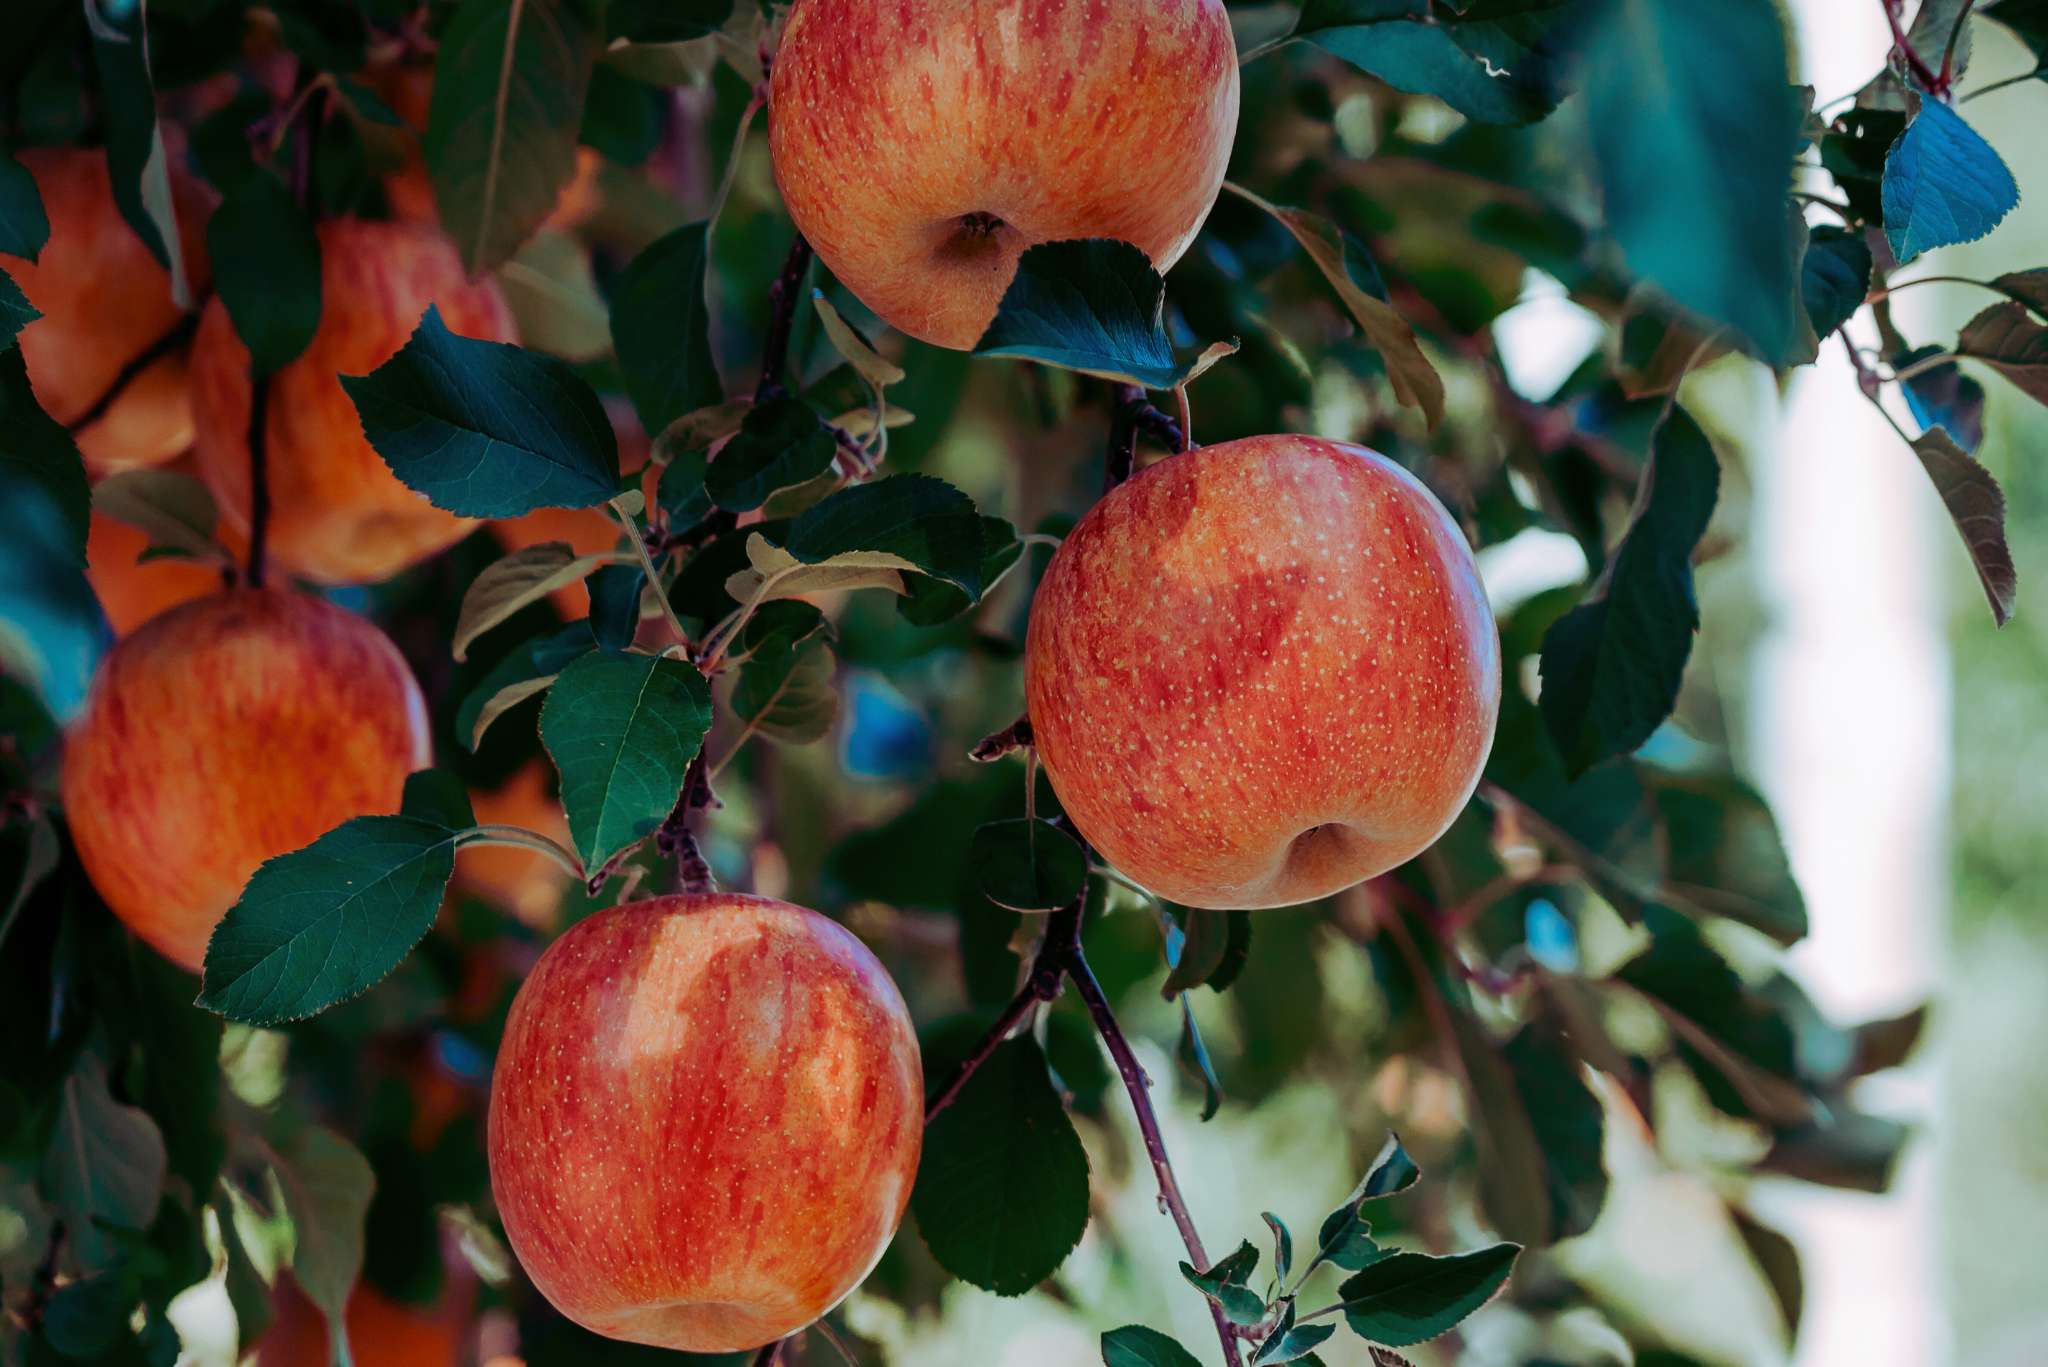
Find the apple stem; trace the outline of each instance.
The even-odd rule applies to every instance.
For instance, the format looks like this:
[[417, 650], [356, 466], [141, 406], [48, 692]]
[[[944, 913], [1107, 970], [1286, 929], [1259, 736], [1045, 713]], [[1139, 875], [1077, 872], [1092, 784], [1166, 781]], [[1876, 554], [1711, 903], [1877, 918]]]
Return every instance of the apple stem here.
[[1030, 747], [1033, 743], [1033, 732], [1028, 715], [1021, 715], [1008, 726], [985, 737], [972, 748], [967, 757], [973, 762], [984, 763], [992, 762], [1018, 750]]
[[249, 588], [263, 588], [266, 568], [267, 532], [271, 506], [267, 466], [267, 416], [269, 396], [269, 377], [259, 372], [251, 360], [251, 408], [248, 435], [250, 467], [250, 530], [245, 578]]
[[1111, 423], [1105, 466], [1104, 492], [1114, 489], [1134, 473], [1138, 441], [1141, 434], [1149, 435], [1176, 453], [1187, 450], [1186, 432], [1182, 424], [1150, 403], [1143, 388], [1132, 384], [1118, 384], [1113, 387]]
[[754, 400], [757, 405], [786, 393], [785, 376], [788, 364], [788, 354], [798, 302], [803, 296], [801, 285], [812, 259], [812, 248], [800, 231], [794, 239], [779, 275], [771, 287], [769, 299], [770, 313], [764, 339], [763, 360]]

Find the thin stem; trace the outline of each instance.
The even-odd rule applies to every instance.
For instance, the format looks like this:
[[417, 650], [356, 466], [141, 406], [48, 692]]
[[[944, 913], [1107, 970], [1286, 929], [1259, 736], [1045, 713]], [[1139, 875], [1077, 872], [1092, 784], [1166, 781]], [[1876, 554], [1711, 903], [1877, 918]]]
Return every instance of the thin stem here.
[[622, 505], [620, 499], [613, 499], [607, 505], [625, 531], [634, 553], [654, 593], [667, 624], [677, 639], [687, 648], [688, 634], [669, 600], [667, 590], [648, 551], [643, 534], [635, 518]]
[[1119, 384], [1114, 387], [1112, 419], [1105, 462], [1104, 493], [1112, 490], [1128, 479], [1134, 470], [1138, 443], [1138, 428], [1134, 411], [1145, 403], [1144, 390], [1137, 385]]
[[849, 1367], [859, 1367], [858, 1361], [849, 1347], [840, 1337], [827, 1320], [820, 1319], [808, 1328], [805, 1332], [818, 1332], [832, 1347], [841, 1360]]
[[1941, 283], [1971, 285], [2009, 297], [2015, 297], [1999, 286], [1992, 283], [1961, 276], [1936, 274], [1890, 283], [1866, 296], [1865, 303], [1874, 303], [1908, 288], [1928, 284]]
[[1842, 218], [1845, 223], [1851, 221], [1854, 210], [1846, 201], [1839, 201], [1817, 193], [1796, 189], [1790, 192], [1793, 198], [1829, 209]]
[[786, 1343], [787, 1339], [779, 1339], [762, 1347], [752, 1360], [752, 1367], [772, 1367], [780, 1361], [782, 1349]]
[[257, 372], [252, 357], [251, 370], [251, 408], [248, 435], [250, 470], [250, 533], [246, 569], [246, 582], [252, 588], [262, 588], [265, 580], [268, 528], [271, 512], [267, 454], [267, 420], [270, 378]]
[[1193, 448], [1191, 403], [1186, 382], [1175, 387], [1179, 418], [1180, 438], [1176, 449], [1176, 453], [1184, 453]]
[[1344, 1308], [1343, 1302], [1337, 1302], [1323, 1307], [1314, 1311], [1297, 1315], [1296, 1324], [1303, 1323], [1329, 1315], [1341, 1312]]
[[754, 401], [759, 404], [786, 392], [785, 377], [788, 365], [788, 352], [803, 279], [814, 255], [806, 238], [799, 232], [794, 239], [779, 275], [771, 287], [769, 299], [770, 315], [765, 335], [761, 372]]
[[[1160, 1204], [1173, 1218], [1193, 1265], [1206, 1271], [1210, 1265], [1170, 1162], [1149, 1092], [1150, 1085], [1082, 951], [1077, 930], [1072, 943], [1066, 949], [1066, 968], [1115, 1062], [1132, 1105], [1158, 1183]], [[1228, 1367], [1241, 1367], [1242, 1361], [1236, 1336], [1220, 1306], [1210, 1301], [1210, 1307]]]
[[1291, 32], [1258, 44], [1241, 54], [1238, 60], [1241, 67], [1269, 54], [1293, 40], [1294, 35]]
[[574, 878], [582, 880], [585, 875], [580, 860], [568, 849], [545, 835], [512, 825], [488, 823], [475, 826], [456, 838], [459, 846], [492, 845], [525, 848], [546, 854]]
[[1901, 22], [1899, 11], [1892, 0], [1879, 0], [1889, 23], [1893, 39], [1894, 51], [1904, 58], [1911, 73], [1924, 89], [1935, 91], [1943, 87], [1934, 70], [1930, 69], [1914, 48]]
[[[955, 1100], [976, 1071], [1037, 1007], [1047, 997], [1041, 996], [1035, 971], [1031, 982], [1018, 992], [997, 1020], [977, 1043], [973, 1050], [955, 1067], [941, 1086], [927, 1101], [925, 1120], [927, 1126]], [[1056, 975], [1052, 989], [1056, 995], [1060, 985]]]
[[690, 826], [696, 814], [717, 804], [701, 747], [687, 769], [677, 802], [654, 835], [657, 851], [676, 860], [676, 891], [687, 895], [703, 895], [717, 891], [716, 879]]
[[1954, 364], [1958, 358], [1954, 353], [1941, 352], [1913, 362], [1904, 367], [1893, 372], [1889, 378], [1893, 382], [1902, 384], [1931, 371]]
[[2020, 84], [2040, 79], [2048, 81], [2048, 70], [2038, 67], [2034, 70], [1999, 80], [1977, 89], [1961, 97], [1960, 103], [1966, 103], [1985, 95]]
[[1954, 69], [1954, 59], [1960, 39], [1974, 5], [1974, 0], [1963, 0], [1949, 33], [1944, 50], [1939, 79], [1942, 89], [1948, 89], [1951, 83]]
[[196, 300], [193, 311], [183, 315], [141, 352], [121, 368], [107, 388], [85, 411], [65, 425], [74, 437], [103, 418], [127, 387], [151, 367], [189, 342], [196, 331], [200, 319], [199, 306], [204, 300]]
[[764, 104], [763, 90], [756, 88], [738, 123], [727, 164], [707, 215], [707, 223], [716, 224], [735, 181], [743, 150], [754, 118]]

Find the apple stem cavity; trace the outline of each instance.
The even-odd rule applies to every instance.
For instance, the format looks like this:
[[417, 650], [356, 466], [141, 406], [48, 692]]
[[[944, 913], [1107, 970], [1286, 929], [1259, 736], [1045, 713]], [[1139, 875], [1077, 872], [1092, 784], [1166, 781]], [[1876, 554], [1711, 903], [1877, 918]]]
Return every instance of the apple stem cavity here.
[[805, 296], [801, 286], [813, 258], [813, 250], [800, 231], [795, 237], [779, 274], [770, 289], [768, 323], [765, 333], [761, 371], [754, 398], [756, 405], [786, 394], [785, 376], [788, 364], [788, 353], [798, 302]]
[[[955, 1100], [979, 1066], [1043, 1004], [1056, 1000], [1067, 980], [1072, 980], [1124, 1083], [1158, 1185], [1160, 1208], [1172, 1217], [1192, 1263], [1200, 1269], [1211, 1266], [1172, 1166], [1150, 1093], [1150, 1081], [1137, 1060], [1105, 994], [1085, 956], [1081, 936], [1086, 892], [1049, 916], [1045, 936], [1024, 985], [987, 1032], [927, 1102], [926, 1126]], [[1238, 1339], [1219, 1305], [1210, 1305], [1227, 1367], [1242, 1367]]]

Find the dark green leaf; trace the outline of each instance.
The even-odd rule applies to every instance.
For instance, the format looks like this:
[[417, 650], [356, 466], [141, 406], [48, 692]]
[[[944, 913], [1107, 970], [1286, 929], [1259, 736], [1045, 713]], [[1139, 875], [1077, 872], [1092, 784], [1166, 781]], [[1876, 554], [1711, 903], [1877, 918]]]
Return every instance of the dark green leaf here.
[[660, 433], [675, 420], [721, 402], [722, 389], [711, 348], [705, 291], [708, 223], [699, 222], [676, 229], [642, 250], [621, 274], [613, 292], [611, 327], [614, 346], [625, 386], [648, 432]]
[[689, 41], [718, 31], [731, 16], [734, 0], [610, 0], [606, 10], [606, 34], [609, 39], [623, 39], [637, 43], [663, 43]]
[[2017, 571], [2006, 538], [2004, 495], [1993, 476], [1940, 428], [1932, 428], [1911, 443], [1963, 539], [1998, 624], [2004, 626], [2016, 609]]
[[1325, 1217], [1318, 1230], [1319, 1259], [1353, 1271], [1386, 1254], [1369, 1238], [1370, 1225], [1363, 1217], [1363, 1203], [1401, 1193], [1419, 1181], [1420, 1171], [1401, 1143], [1398, 1134], [1390, 1133], [1367, 1173], [1342, 1204]]
[[1200, 1119], [1205, 1123], [1213, 1119], [1219, 1110], [1223, 1099], [1223, 1089], [1213, 1061], [1192, 1010], [1188, 996], [1182, 995], [1179, 999], [1182, 1017], [1182, 1030], [1176, 1054], [1183, 1068], [1203, 1084], [1204, 1098]]
[[11, 349], [21, 330], [43, 315], [27, 300], [12, 276], [0, 271], [0, 353]]
[[2048, 329], [2033, 317], [2026, 306], [2017, 302], [2005, 302], [1983, 310], [1964, 327], [1957, 342], [1957, 354], [1982, 361], [2037, 401], [2048, 405]]
[[1719, 485], [1719, 466], [1707, 438], [1684, 410], [1674, 406], [1654, 440], [1651, 461], [1644, 469], [1629, 527], [1584, 601], [1550, 627], [1542, 646], [1540, 708], [1549, 733], [1573, 774], [1641, 745], [1673, 709], [1699, 618], [1690, 560], [1713, 512]]
[[1531, 1129], [1544, 1175], [1544, 1189], [1551, 1208], [1545, 1237], [1552, 1239], [1576, 1236], [1590, 1229], [1604, 1202], [1609, 1180], [1601, 1162], [1605, 1112], [1584, 1079], [1582, 1062], [1569, 1049], [1561, 1032], [1539, 1019], [1526, 1025], [1503, 1045], [1502, 1056]]
[[900, 559], [906, 566], [948, 581], [977, 599], [986, 587], [983, 524], [969, 497], [943, 481], [926, 475], [901, 474], [844, 488], [803, 512], [791, 525], [783, 549], [803, 564], [816, 565], [850, 553], [877, 553]]
[[[35, 486], [49, 499], [55, 518], [50, 527], [51, 542], [63, 563], [82, 568], [86, 563], [86, 545], [94, 496], [76, 446], [64, 427], [48, 416], [36, 400], [27, 373], [26, 361], [17, 350], [0, 353], [0, 429], [8, 437], [0, 446], [0, 479], [10, 489], [26, 484]], [[0, 507], [11, 501], [12, 494], [0, 497]]]
[[1905, 265], [1923, 253], [1942, 246], [1976, 240], [1988, 234], [2018, 202], [2018, 186], [1999, 155], [1954, 110], [1940, 100], [1928, 98], [1891, 149], [1886, 160], [1882, 187], [1885, 235], [1899, 264]]
[[1220, 911], [1174, 906], [1168, 938], [1169, 973], [1161, 992], [1169, 1000], [1203, 983], [1221, 992], [1241, 966], [1249, 947], [1249, 914], [1241, 911]]
[[619, 479], [616, 435], [595, 392], [565, 363], [515, 346], [457, 336], [448, 330], [432, 306], [404, 348], [368, 376], [340, 378], [361, 419], [365, 435], [401, 481], [439, 507], [466, 517], [510, 518], [544, 507], [589, 507], [615, 497]]
[[1838, 117], [1843, 129], [1827, 133], [1820, 142], [1822, 166], [1832, 175], [1845, 194], [1858, 221], [1876, 226], [1884, 221], [1882, 184], [1887, 156], [1905, 128], [1905, 114], [1888, 110], [1850, 109]]
[[1737, 331], [1767, 363], [1784, 363], [1796, 347], [1797, 266], [1782, 211], [1802, 119], [1788, 83], [1788, 55], [1782, 17], [1773, 0], [1727, 0], [1705, 7], [1692, 0], [1614, 0], [1588, 43], [1587, 108], [1608, 229], [1636, 276], [1657, 286], [1682, 308]]
[[[806, 744], [825, 737], [837, 719], [839, 699], [834, 683], [835, 658], [826, 643], [815, 634], [817, 623], [795, 635], [780, 629], [748, 646], [749, 652], [731, 696], [731, 708], [746, 729], [789, 744]], [[749, 634], [772, 609], [808, 609], [814, 619], [817, 609], [796, 601], [769, 602], [749, 625]]]
[[1237, 1249], [1205, 1271], [1200, 1271], [1185, 1261], [1178, 1264], [1182, 1276], [1187, 1282], [1220, 1307], [1230, 1322], [1239, 1325], [1255, 1325], [1265, 1318], [1267, 1306], [1263, 1298], [1249, 1288], [1249, 1280], [1258, 1263], [1258, 1250], [1248, 1241], [1242, 1241]]
[[651, 835], [676, 804], [689, 761], [698, 753], [711, 720], [710, 693], [702, 675], [690, 664], [651, 655], [592, 653], [564, 667], [551, 688], [539, 722], [541, 738], [561, 774], [562, 797], [575, 847], [589, 870], [599, 869], [614, 853]]
[[501, 0], [461, 0], [438, 41], [433, 92], [423, 148], [433, 179], [441, 220], [473, 275], [492, 269], [509, 259], [552, 210], [575, 171], [575, 150], [587, 86], [600, 48], [599, 0], [529, 0], [509, 6]]
[[506, 654], [462, 700], [456, 716], [456, 733], [473, 751], [488, 726], [506, 710], [547, 687], [568, 663], [594, 650], [597, 642], [587, 619], [530, 639]]
[[[956, 617], [970, 609], [978, 601], [957, 585], [941, 579], [924, 576], [907, 581], [907, 594], [898, 601], [899, 616], [919, 627], [936, 625]], [[983, 540], [983, 557], [979, 579], [982, 593], [987, 593], [1020, 559], [1024, 547], [1010, 523], [998, 517], [982, 516], [980, 520]]]
[[804, 483], [830, 471], [839, 445], [834, 435], [813, 410], [799, 399], [775, 399], [749, 410], [740, 427], [709, 466], [703, 481], [705, 490], [719, 506], [736, 513], [758, 509], [775, 491]]
[[1283, 1284], [1292, 1271], [1293, 1249], [1291, 1232], [1285, 1223], [1274, 1212], [1262, 1212], [1262, 1218], [1273, 1235], [1275, 1247], [1275, 1277]]
[[667, 516], [671, 527], [677, 530], [689, 529], [710, 514], [714, 506], [705, 486], [708, 465], [706, 453], [701, 450], [679, 452], [662, 471], [657, 487], [657, 501]]
[[169, 182], [169, 160], [158, 123], [143, 7], [138, 4], [118, 16], [103, 14], [91, 37], [91, 49], [98, 76], [112, 194], [124, 218], [171, 276], [173, 298], [183, 303], [193, 298]]
[[300, 355], [312, 339], [322, 312], [321, 249], [312, 225], [285, 185], [267, 173], [247, 175], [234, 184], [208, 221], [207, 240], [217, 290], [259, 373], [271, 375]]
[[406, 778], [399, 815], [461, 832], [476, 823], [468, 789], [459, 776], [446, 770], [430, 769], [413, 772]]
[[1377, 1261], [1344, 1282], [1339, 1291], [1348, 1325], [1363, 1338], [1396, 1348], [1422, 1342], [1445, 1333], [1491, 1299], [1506, 1280], [1521, 1249], [1516, 1245], [1504, 1242], [1481, 1250], [1440, 1258], [1414, 1252], [1401, 1252]]
[[49, 1198], [66, 1223], [70, 1257], [86, 1272], [97, 1270], [117, 1257], [121, 1233], [145, 1229], [156, 1211], [166, 1178], [167, 1158], [163, 1137], [155, 1122], [141, 1109], [119, 1102], [109, 1090], [106, 1065], [90, 1050], [82, 1052], [63, 1086], [42, 1169]]
[[1043, 819], [1019, 818], [986, 823], [975, 832], [971, 855], [982, 892], [995, 904], [1020, 912], [1054, 911], [1074, 901], [1080, 895], [1087, 877], [1087, 855], [1080, 845], [1066, 832]]
[[2048, 4], [2041, 0], [1993, 0], [1977, 9], [1980, 16], [2000, 22], [2024, 42], [2044, 70], [2048, 70]]
[[1861, 232], [1829, 225], [1811, 227], [1801, 274], [1801, 299], [1816, 339], [1824, 341], [1848, 320], [1861, 305], [1869, 291], [1872, 263], [1871, 249]]
[[1044, 242], [1026, 249], [995, 316], [974, 349], [976, 355], [1030, 360], [1156, 389], [1174, 388], [1214, 359], [1209, 356], [1184, 364], [1176, 360], [1164, 326], [1165, 283], [1142, 249], [1114, 238]]
[[633, 642], [639, 628], [641, 604], [647, 577], [638, 563], [608, 565], [595, 573], [588, 582], [590, 605], [589, 620], [599, 651], [624, 652]]
[[1051, 1275], [1077, 1243], [1089, 1218], [1088, 1158], [1051, 1080], [1037, 1043], [1027, 1035], [1003, 1042], [973, 1075], [955, 1102], [928, 1125], [921, 1164], [911, 1204], [925, 1242], [941, 1266], [967, 1282], [1002, 1295], [1021, 1295]]
[[452, 872], [457, 830], [436, 818], [402, 815], [356, 817], [327, 832], [306, 848], [270, 859], [260, 866], [209, 940], [200, 1005], [239, 1022], [269, 1026], [309, 1016], [367, 990], [395, 968], [431, 927]]
[[595, 66], [587, 94], [578, 141], [618, 165], [638, 167], [661, 145], [670, 97], [667, 91], [628, 77], [609, 62]]
[[50, 227], [37, 185], [29, 170], [5, 150], [0, 150], [0, 253], [22, 257], [34, 262], [49, 238]]
[[361, 1274], [364, 1258], [364, 1225], [376, 1183], [369, 1162], [345, 1139], [324, 1127], [308, 1125], [276, 1148], [276, 1171], [293, 1229], [292, 1271], [294, 1279], [326, 1317], [338, 1340], [344, 1309]]
[[84, 517], [88, 506], [84, 472], [65, 432], [32, 402], [19, 350], [0, 353], [0, 420], [13, 438], [0, 458], [0, 664], [29, 683], [42, 702], [59, 720], [69, 720], [82, 705], [92, 673], [110, 635], [84, 571]]
[[1201, 1367], [1199, 1360], [1178, 1343], [1164, 1334], [1144, 1326], [1131, 1325], [1103, 1333], [1100, 1339], [1104, 1367]]
[[1770, 808], [1756, 791], [1730, 774], [1645, 774], [1647, 791], [1662, 825], [1664, 875], [1662, 887], [1654, 890], [1681, 909], [1738, 920], [1789, 946], [1807, 932], [1807, 912]]
[[1336, 1332], [1335, 1324], [1296, 1325], [1296, 1304], [1290, 1299], [1286, 1303], [1281, 1317], [1271, 1332], [1255, 1349], [1250, 1359], [1249, 1367], [1269, 1367], [1301, 1360]]
[[1474, 0], [1446, 9], [1376, 0], [1308, 0], [1294, 34], [1405, 92], [1436, 96], [1467, 117], [1483, 123], [1527, 123], [1548, 115], [1562, 97], [1573, 37], [1594, 6], [1585, 0]]

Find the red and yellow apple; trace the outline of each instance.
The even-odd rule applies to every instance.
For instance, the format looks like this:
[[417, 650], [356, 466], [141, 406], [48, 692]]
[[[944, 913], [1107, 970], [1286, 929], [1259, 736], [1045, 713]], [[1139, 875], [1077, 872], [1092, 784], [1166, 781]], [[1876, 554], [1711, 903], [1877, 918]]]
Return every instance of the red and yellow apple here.
[[1066, 811], [1089, 842], [1126, 875], [1165, 898], [1203, 908], [1248, 909], [1308, 902], [1383, 872], [1421, 852], [1451, 823], [1475, 787], [1491, 744], [1501, 691], [1498, 637], [1468, 543], [1439, 502], [1407, 471], [1368, 449], [1305, 436], [1262, 436], [1195, 450], [1154, 464], [1104, 497], [1070, 533], [1052, 559], [1030, 609], [1025, 689], [1037, 752]]
[[[342, 1321], [353, 1360], [361, 1367], [457, 1367], [464, 1362], [464, 1331], [474, 1298], [473, 1283], [464, 1269], [461, 1274], [451, 1273], [452, 1286], [439, 1307], [419, 1308], [403, 1305], [360, 1283], [350, 1294]], [[280, 1277], [273, 1301], [274, 1319], [261, 1338], [255, 1367], [328, 1367], [332, 1361], [329, 1330], [322, 1313], [287, 1274]]]
[[[29, 148], [18, 155], [36, 182], [50, 226], [50, 237], [35, 261], [0, 253], [0, 269], [4, 269], [42, 316], [21, 329], [18, 341], [37, 400], [53, 419], [68, 426], [85, 417], [112, 391], [124, 368], [141, 359], [177, 327], [183, 313], [171, 295], [171, 277], [116, 207], [105, 153], [99, 149]], [[194, 437], [186, 374], [186, 346], [177, 346], [132, 377], [97, 418], [74, 435], [90, 468], [101, 473], [162, 463], [185, 451]], [[204, 185], [176, 171], [170, 180], [186, 270], [196, 296], [210, 280], [203, 229], [212, 198]]]
[[[434, 228], [338, 218], [321, 223], [323, 309], [318, 330], [305, 352], [271, 378], [267, 414], [267, 467], [272, 504], [268, 548], [274, 561], [306, 579], [331, 584], [377, 581], [450, 546], [475, 524], [436, 508], [399, 481], [368, 441], [338, 376], [367, 374], [391, 358], [409, 339], [429, 305], [438, 306], [445, 326], [461, 335], [495, 341], [515, 340], [512, 316], [494, 282], [467, 280], [454, 246]], [[230, 526], [246, 536], [250, 523], [251, 490], [248, 430], [252, 392], [248, 356], [224, 307], [216, 298], [205, 310], [191, 360], [198, 465]]]
[[767, 898], [717, 894], [654, 899], [599, 912], [577, 923], [545, 952], [513, 1002], [497, 1059], [488, 1120], [489, 1163], [497, 1208], [512, 1247], [535, 1285], [559, 1311], [594, 1332], [618, 1339], [695, 1353], [757, 1348], [816, 1320], [846, 1296], [875, 1265], [901, 1222], [922, 1146], [922, 1066], [913, 1028], [897, 989], [875, 957], [845, 929], [812, 911]]
[[1238, 65], [1224, 0], [796, 0], [773, 62], [769, 103], [771, 150], [776, 178], [791, 217], [832, 273], [882, 319], [914, 337], [956, 349], [972, 348], [987, 327], [1026, 247], [1049, 240], [1108, 237], [1133, 242], [1164, 272], [1188, 249], [1215, 201], [1232, 146], [1239, 103]]
[[152, 619], [114, 647], [102, 662], [65, 745], [61, 780], [65, 814], [86, 872], [108, 905], [130, 928], [174, 962], [199, 971], [211, 933], [261, 861], [305, 846], [351, 816], [396, 811], [407, 774], [432, 762], [423, 696], [397, 649], [373, 624], [321, 599], [278, 591], [236, 590], [189, 602]]

